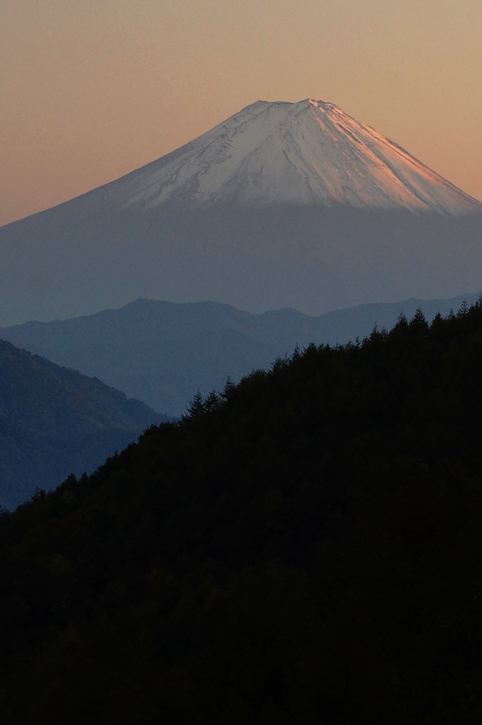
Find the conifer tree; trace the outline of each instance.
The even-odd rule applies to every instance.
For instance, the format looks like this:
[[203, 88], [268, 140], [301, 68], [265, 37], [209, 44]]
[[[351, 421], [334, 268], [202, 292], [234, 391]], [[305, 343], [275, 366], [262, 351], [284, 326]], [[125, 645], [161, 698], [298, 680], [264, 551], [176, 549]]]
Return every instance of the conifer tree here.
[[195, 419], [205, 412], [205, 406], [202, 395], [199, 388], [198, 389], [187, 407], [186, 412], [182, 417], [182, 421], [189, 421]]

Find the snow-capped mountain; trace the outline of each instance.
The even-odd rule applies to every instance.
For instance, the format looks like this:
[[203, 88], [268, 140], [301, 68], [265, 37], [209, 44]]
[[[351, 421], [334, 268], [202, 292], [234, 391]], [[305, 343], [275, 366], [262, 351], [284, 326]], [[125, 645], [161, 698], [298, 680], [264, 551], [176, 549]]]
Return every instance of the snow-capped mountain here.
[[482, 289], [482, 204], [453, 186], [380, 134], [352, 119], [331, 103], [307, 100], [296, 103], [254, 103], [190, 143], [136, 171], [54, 208], [0, 228], [0, 325], [11, 325], [34, 319], [45, 321], [91, 314], [107, 308], [120, 307], [139, 297], [181, 302], [218, 301], [252, 312], [289, 307], [314, 315], [369, 302], [390, 302], [410, 298], [446, 298]]
[[360, 208], [434, 210], [441, 213], [458, 214], [482, 209], [482, 205], [422, 164], [400, 147], [372, 129], [354, 120], [334, 104], [309, 99], [296, 103], [258, 101], [180, 149], [104, 188], [117, 204], [153, 209], [173, 200], [200, 207], [232, 201], [242, 205], [260, 205], [273, 203], [320, 204], [329, 207], [341, 203]]

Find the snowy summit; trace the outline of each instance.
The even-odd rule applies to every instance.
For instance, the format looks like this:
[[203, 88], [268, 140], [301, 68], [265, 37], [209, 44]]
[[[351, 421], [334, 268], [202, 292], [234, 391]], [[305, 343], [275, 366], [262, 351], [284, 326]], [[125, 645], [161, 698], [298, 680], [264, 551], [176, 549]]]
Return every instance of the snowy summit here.
[[295, 103], [258, 101], [179, 149], [102, 188], [103, 198], [112, 200], [116, 206], [154, 209], [170, 201], [202, 207], [224, 202], [255, 206], [276, 203], [333, 206], [340, 203], [359, 208], [384, 209], [407, 209], [414, 212], [429, 211], [455, 215], [482, 210], [482, 204], [466, 194], [418, 161], [399, 146], [374, 130], [356, 121], [332, 103], [308, 99]]

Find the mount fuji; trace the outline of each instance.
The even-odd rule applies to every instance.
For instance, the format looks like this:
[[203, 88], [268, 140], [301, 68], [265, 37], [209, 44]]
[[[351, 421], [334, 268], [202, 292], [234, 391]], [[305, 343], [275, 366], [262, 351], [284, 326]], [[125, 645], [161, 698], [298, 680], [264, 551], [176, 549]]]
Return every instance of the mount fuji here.
[[88, 314], [110, 307], [118, 307], [142, 296], [188, 302], [210, 299], [256, 312], [288, 306], [317, 316], [330, 310], [370, 302], [390, 302], [410, 297], [448, 297], [482, 288], [482, 204], [452, 185], [381, 134], [351, 118], [334, 104], [309, 99], [296, 103], [258, 101], [179, 149], [119, 179], [65, 203], [0, 229], [0, 325], [16, 324], [31, 319], [48, 320]]

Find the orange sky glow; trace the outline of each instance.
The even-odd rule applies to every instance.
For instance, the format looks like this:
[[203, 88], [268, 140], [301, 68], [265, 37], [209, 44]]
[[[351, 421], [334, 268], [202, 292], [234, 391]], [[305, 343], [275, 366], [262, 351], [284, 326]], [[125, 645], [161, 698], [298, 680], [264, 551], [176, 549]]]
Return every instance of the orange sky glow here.
[[173, 150], [258, 99], [296, 101], [309, 97], [334, 102], [349, 114], [400, 144], [418, 159], [474, 197], [482, 201], [482, 2], [476, 0], [243, 0], [81, 0], [0, 0], [0, 225], [55, 205], [114, 179]]

